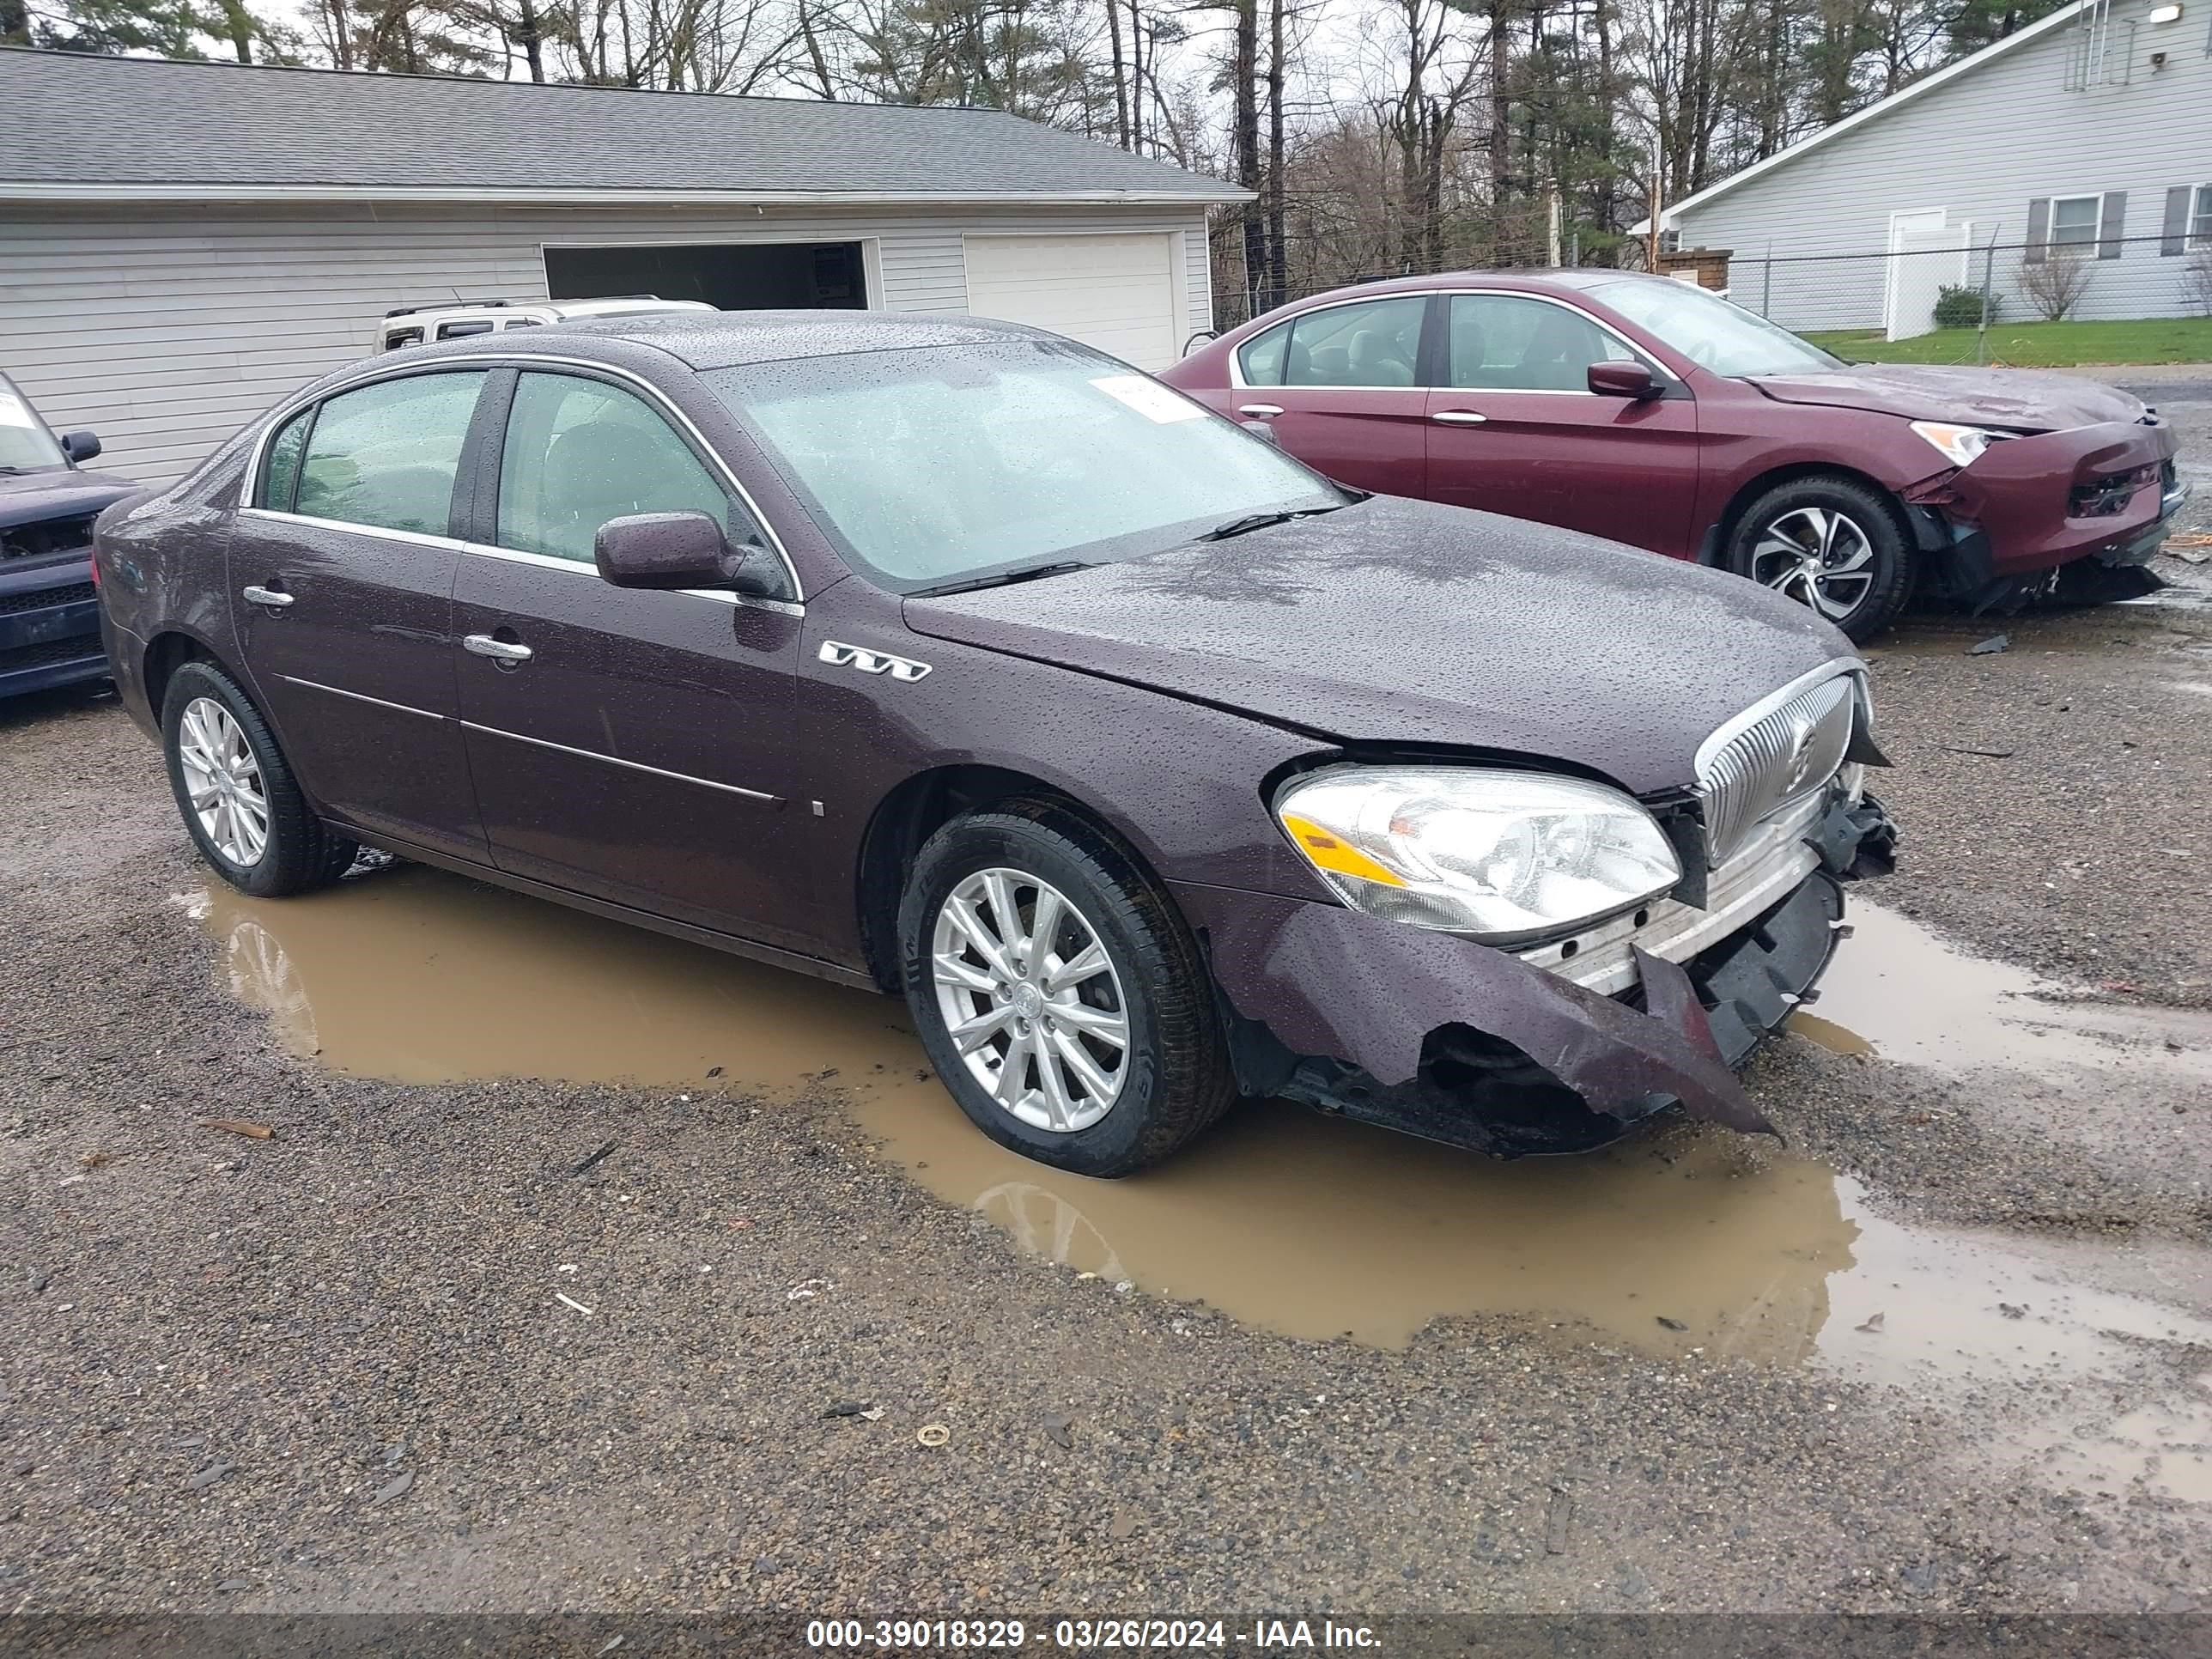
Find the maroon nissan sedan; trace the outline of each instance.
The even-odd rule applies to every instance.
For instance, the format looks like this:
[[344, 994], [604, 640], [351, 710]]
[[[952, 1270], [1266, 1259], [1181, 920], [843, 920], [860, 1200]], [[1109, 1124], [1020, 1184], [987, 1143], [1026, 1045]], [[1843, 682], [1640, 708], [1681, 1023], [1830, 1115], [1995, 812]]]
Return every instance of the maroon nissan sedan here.
[[1793, 596], [1863, 641], [1887, 626], [1914, 592], [1979, 611], [2056, 588], [2090, 597], [2132, 596], [2159, 586], [2143, 571], [2184, 493], [2175, 471], [2176, 434], [2134, 397], [2069, 375], [2010, 370], [1851, 364], [1694, 285], [1640, 274], [1583, 269], [1480, 273], [1385, 282], [1325, 295], [1273, 312], [1195, 352], [1163, 377], [1223, 413], [1269, 426], [1282, 447], [1339, 483], [1565, 526], [1731, 571]]
[[1893, 830], [1862, 781], [1875, 749], [1863, 666], [1826, 622], [1756, 586], [1563, 530], [1344, 489], [1180, 394], [1080, 345], [1008, 324], [812, 312], [627, 319], [435, 345], [352, 366], [291, 397], [170, 490], [118, 504], [97, 526], [104, 629], [122, 696], [163, 751], [185, 830], [218, 876], [250, 894], [294, 895], [337, 880], [363, 845], [849, 985], [902, 994], [938, 1074], [982, 1130], [1029, 1156], [1089, 1175], [1125, 1175], [1166, 1156], [1241, 1097], [1281, 1097], [1498, 1154], [1583, 1149], [1670, 1105], [1751, 1131], [1766, 1127], [1730, 1071], [1814, 984], [1842, 932], [1842, 881], [1886, 867]]

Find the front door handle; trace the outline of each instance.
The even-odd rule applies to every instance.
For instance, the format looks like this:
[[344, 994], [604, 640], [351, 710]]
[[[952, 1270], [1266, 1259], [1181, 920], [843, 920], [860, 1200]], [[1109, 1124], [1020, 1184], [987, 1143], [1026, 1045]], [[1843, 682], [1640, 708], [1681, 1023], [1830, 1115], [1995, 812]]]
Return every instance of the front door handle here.
[[468, 652], [491, 659], [497, 662], [518, 664], [528, 661], [533, 654], [531, 647], [522, 643], [502, 641], [488, 635], [471, 635], [465, 636], [462, 644]]
[[1250, 404], [1240, 407], [1239, 413], [1243, 416], [1257, 419], [1266, 419], [1279, 416], [1285, 411], [1282, 406], [1267, 404]]
[[280, 610], [294, 604], [295, 597], [283, 591], [258, 585], [249, 585], [241, 589], [242, 598], [251, 604]]
[[1486, 422], [1486, 416], [1476, 411], [1460, 410], [1449, 410], [1436, 412], [1431, 417], [1436, 422], [1454, 425], [1474, 425]]

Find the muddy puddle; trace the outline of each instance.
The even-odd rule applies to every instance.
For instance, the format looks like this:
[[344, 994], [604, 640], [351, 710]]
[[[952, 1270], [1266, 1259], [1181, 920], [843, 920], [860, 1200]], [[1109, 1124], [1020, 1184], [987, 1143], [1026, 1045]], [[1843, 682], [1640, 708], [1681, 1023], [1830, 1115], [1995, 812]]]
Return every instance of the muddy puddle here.
[[[1500, 1164], [1274, 1103], [1249, 1105], [1164, 1169], [1120, 1183], [1064, 1176], [1006, 1153], [975, 1130], [933, 1079], [897, 1002], [805, 979], [422, 869], [400, 867], [301, 901], [261, 903], [221, 889], [183, 900], [216, 940], [227, 982], [294, 1052], [341, 1072], [411, 1083], [521, 1076], [739, 1091], [785, 1098], [827, 1085], [889, 1156], [942, 1198], [986, 1214], [1030, 1254], [1294, 1336], [1401, 1346], [1439, 1316], [1513, 1315], [1638, 1351], [1815, 1364], [1911, 1387], [2118, 1380], [2141, 1364], [2143, 1343], [2212, 1342], [2212, 1324], [2148, 1299], [2096, 1288], [2084, 1250], [1903, 1226], [1871, 1212], [1856, 1182], [1815, 1163], [1717, 1132], [1674, 1131], [1588, 1158]], [[1870, 963], [1917, 929], [1860, 906], [1860, 974], [1821, 1003], [1814, 1040], [1942, 1065], [1982, 1054], [1910, 988], [1910, 949], [1883, 970]], [[2212, 1500], [2212, 1383], [2158, 1422], [2063, 1435], [2090, 1479]]]

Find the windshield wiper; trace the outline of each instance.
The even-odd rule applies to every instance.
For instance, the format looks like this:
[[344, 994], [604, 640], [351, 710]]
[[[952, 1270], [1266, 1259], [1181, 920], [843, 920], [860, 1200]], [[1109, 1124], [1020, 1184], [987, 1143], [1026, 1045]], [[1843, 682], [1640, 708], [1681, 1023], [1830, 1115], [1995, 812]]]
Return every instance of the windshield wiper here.
[[1001, 586], [1090, 568], [1090, 563], [1079, 561], [1061, 561], [1044, 563], [909, 591], [907, 597], [921, 598], [943, 596]]
[[1326, 506], [1298, 509], [1283, 509], [1249, 515], [1226, 522], [1198, 537], [1200, 541], [1218, 541], [1297, 520], [1335, 511], [1368, 497], [1368, 492], [1361, 492], [1352, 501], [1334, 503]]

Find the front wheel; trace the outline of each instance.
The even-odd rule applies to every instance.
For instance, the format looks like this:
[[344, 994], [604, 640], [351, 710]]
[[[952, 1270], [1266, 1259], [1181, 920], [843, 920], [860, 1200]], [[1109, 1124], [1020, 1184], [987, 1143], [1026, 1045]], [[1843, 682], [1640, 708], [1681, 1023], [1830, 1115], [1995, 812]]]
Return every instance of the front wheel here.
[[1050, 802], [1014, 801], [954, 820], [936, 833], [917, 855], [899, 914], [902, 973], [909, 1009], [934, 1068], [964, 1112], [990, 1137], [1030, 1158], [1089, 1176], [1125, 1176], [1162, 1160], [1212, 1122], [1235, 1097], [1235, 1085], [1213, 1004], [1210, 975], [1194, 940], [1164, 896], [1117, 848], [1075, 815]]
[[1911, 550], [1891, 501], [1884, 493], [1850, 478], [1814, 477], [1780, 484], [1753, 501], [1739, 518], [1724, 556], [1727, 568], [1805, 604], [1857, 641], [1865, 642], [1888, 627], [1905, 605], [1911, 586]]
[[170, 782], [186, 828], [202, 855], [231, 886], [256, 896], [272, 897], [307, 891], [337, 879], [356, 857], [356, 844], [329, 831], [309, 806], [266, 723], [240, 686], [210, 663], [192, 660], [179, 668], [167, 686], [162, 713], [163, 746]]

